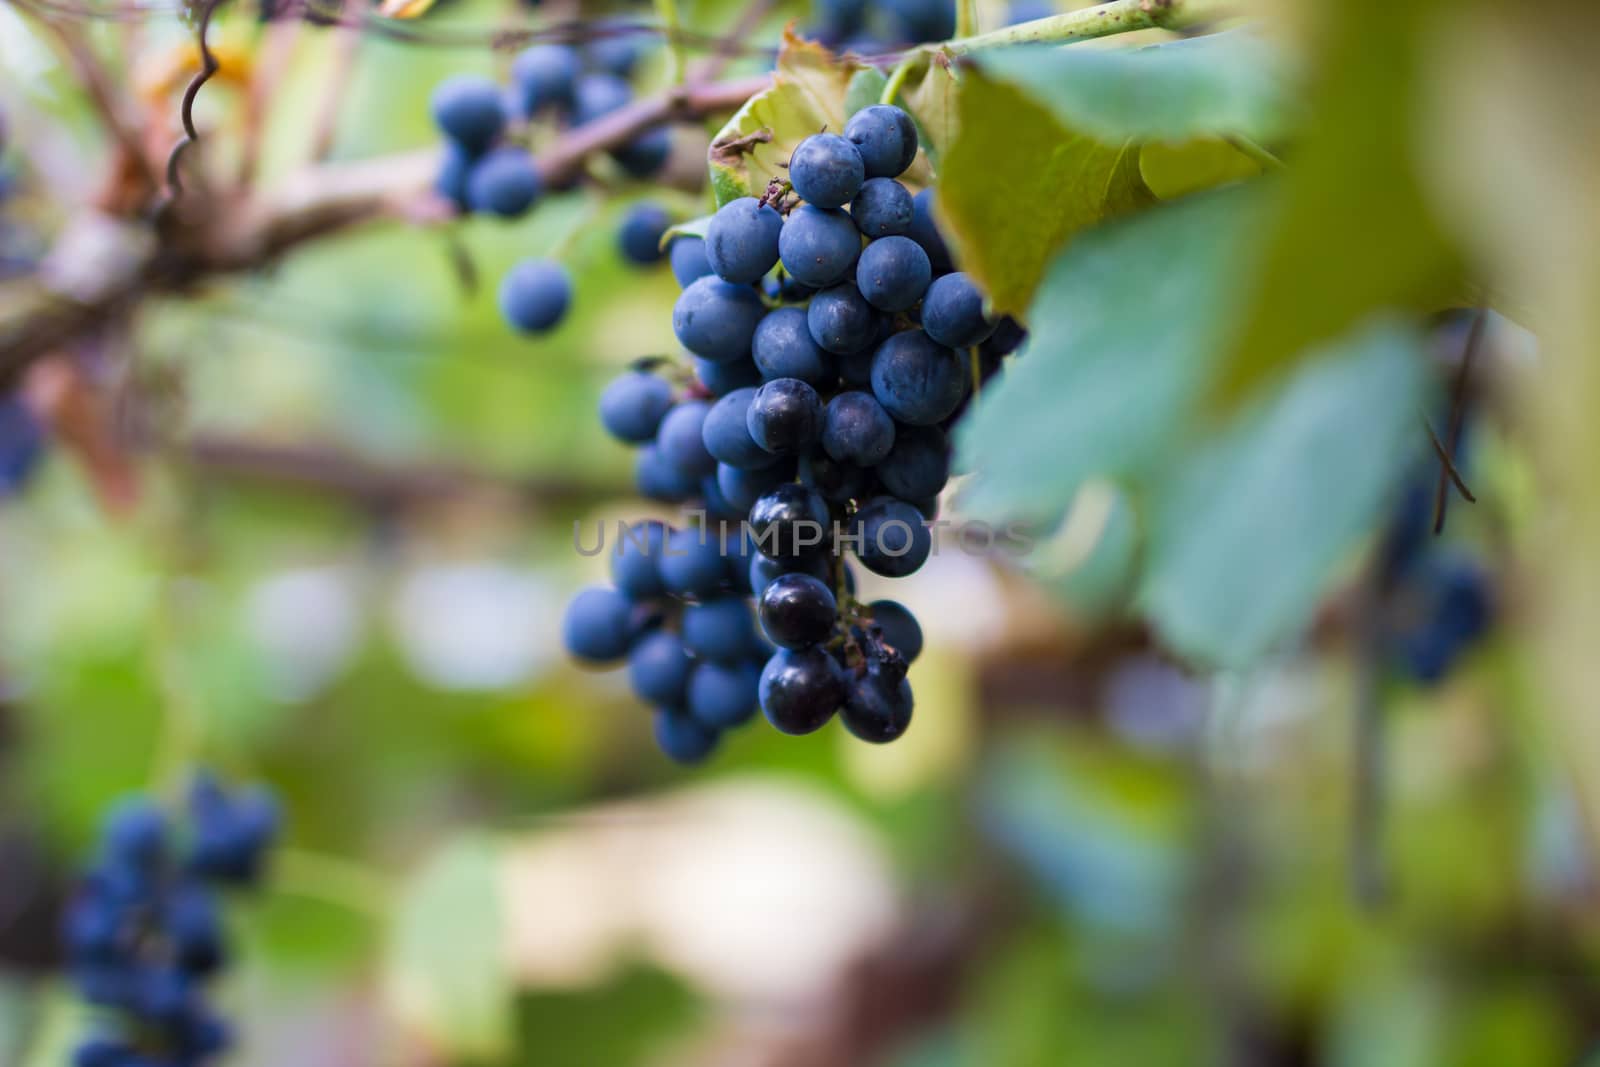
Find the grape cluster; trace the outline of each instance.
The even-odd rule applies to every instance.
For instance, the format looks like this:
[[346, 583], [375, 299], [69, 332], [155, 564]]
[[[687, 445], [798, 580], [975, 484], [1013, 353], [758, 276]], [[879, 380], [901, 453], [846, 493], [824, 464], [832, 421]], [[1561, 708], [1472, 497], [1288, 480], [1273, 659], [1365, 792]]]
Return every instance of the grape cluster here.
[[[847, 550], [872, 573], [898, 578], [918, 570], [933, 551], [929, 526], [950, 471], [947, 431], [968, 400], [974, 382], [993, 374], [1025, 336], [1016, 322], [986, 318], [981, 293], [955, 266], [931, 215], [931, 190], [914, 194], [896, 179], [915, 159], [918, 135], [908, 114], [893, 106], [872, 106], [852, 116], [842, 135], [820, 133], [797, 145], [788, 164], [789, 188], [776, 181], [766, 196], [733, 199], [708, 220], [703, 237], [677, 236], [667, 251], [682, 290], [672, 316], [675, 334], [694, 359], [692, 371], [661, 360], [644, 360], [608, 386], [600, 399], [600, 419], [611, 435], [639, 448], [635, 474], [641, 494], [664, 502], [701, 505], [704, 522], [678, 531], [652, 522], [631, 528], [610, 555], [615, 587], [585, 590], [569, 607], [564, 637], [571, 652], [590, 664], [628, 663], [633, 688], [657, 710], [657, 737], [669, 755], [688, 762], [710, 753], [721, 731], [750, 719], [757, 704], [777, 730], [797, 735], [815, 731], [838, 712], [850, 732], [870, 741], [891, 741], [906, 730], [914, 703], [905, 672], [923, 643], [916, 619], [896, 601], [857, 602]], [[758, 633], [746, 597], [755, 600]]]
[[261, 878], [267, 849], [278, 833], [279, 809], [271, 794], [262, 790], [227, 791], [212, 777], [201, 775], [192, 782], [187, 799], [187, 821], [177, 826], [157, 805], [140, 797], [123, 801], [106, 819], [96, 859], [66, 913], [64, 933], [71, 977], [82, 998], [103, 1012], [92, 1033], [79, 1044], [73, 1061], [79, 1067], [199, 1067], [213, 1061], [231, 1043], [228, 1027], [207, 1002], [204, 986], [227, 966], [228, 956], [218, 889], [253, 887]]
[[[531, 210], [548, 190], [529, 148], [527, 132], [535, 122], [547, 121], [576, 128], [625, 107], [634, 96], [628, 80], [643, 54], [641, 38], [619, 26], [613, 34], [601, 23], [599, 35], [582, 48], [546, 43], [525, 49], [513, 60], [509, 89], [482, 75], [457, 75], [436, 87], [431, 104], [433, 118], [446, 139], [434, 190], [460, 212], [519, 218]], [[553, 329], [564, 317], [572, 299], [572, 281], [564, 267], [552, 260], [530, 259], [517, 263], [502, 281], [498, 296], [503, 318], [519, 332], [538, 334]], [[661, 169], [671, 152], [670, 132], [665, 126], [652, 128], [609, 154], [629, 176], [646, 179]]]

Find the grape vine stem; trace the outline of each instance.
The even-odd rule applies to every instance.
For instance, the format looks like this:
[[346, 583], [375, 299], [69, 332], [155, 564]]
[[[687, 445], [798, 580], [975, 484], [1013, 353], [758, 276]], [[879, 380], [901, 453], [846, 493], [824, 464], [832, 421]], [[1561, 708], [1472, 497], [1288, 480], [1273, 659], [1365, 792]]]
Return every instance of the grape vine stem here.
[[1141, 29], [1185, 29], [1237, 14], [1238, 0], [1113, 0], [1106, 3], [954, 40], [924, 49], [959, 54], [993, 47], [1034, 43], [1058, 43], [1109, 36]]

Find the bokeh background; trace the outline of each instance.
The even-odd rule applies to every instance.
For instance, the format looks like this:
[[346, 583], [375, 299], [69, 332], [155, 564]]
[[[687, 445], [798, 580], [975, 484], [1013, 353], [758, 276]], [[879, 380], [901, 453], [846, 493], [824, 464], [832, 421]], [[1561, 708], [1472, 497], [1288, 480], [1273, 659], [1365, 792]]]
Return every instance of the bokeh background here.
[[[317, 243], [267, 271], [147, 307], [81, 371], [114, 405], [134, 396], [136, 432], [113, 448], [66, 420], [39, 468], [0, 508], [0, 1064], [58, 1065], [82, 1018], [58, 972], [56, 917], [108, 804], [127, 791], [169, 788], [197, 763], [280, 790], [288, 831], [265, 890], [236, 910], [236, 968], [221, 997], [242, 1031], [241, 1067], [499, 1064], [533, 1067], [904, 1067], [1211, 1064], [1366, 1067], [1576, 1067], [1600, 1038], [1596, 859], [1575, 785], [1597, 762], [1553, 725], [1549, 656], [1586, 656], [1587, 636], [1553, 643], [1533, 621], [1547, 496], [1525, 405], [1491, 397], [1478, 408], [1469, 463], [1477, 505], [1452, 504], [1445, 539], [1491, 574], [1494, 628], [1435, 683], [1375, 665], [1361, 626], [1359, 577], [1381, 525], [1343, 565], [1312, 627], [1249, 671], [1192, 673], [1166, 654], [1122, 601], [1138, 535], [1110, 489], [1089, 491], [1049, 545], [1027, 561], [948, 552], [890, 590], [922, 619], [929, 646], [915, 667], [916, 721], [904, 740], [880, 750], [832, 728], [802, 739], [755, 727], [732, 736], [708, 767], [682, 771], [660, 756], [622, 677], [578, 670], [560, 653], [560, 610], [605, 564], [574, 551], [574, 528], [667, 512], [631, 496], [631, 456], [602, 433], [593, 406], [602, 384], [637, 356], [671, 351], [671, 272], [627, 266], [615, 247], [615, 224], [631, 200], [654, 198], [683, 218], [704, 212], [703, 134], [683, 128], [667, 187], [619, 184], [553, 196], [525, 221], [379, 226]], [[305, 26], [270, 111], [263, 180], [294, 170], [326, 93], [340, 94], [332, 158], [353, 160], [430, 146], [427, 94], [447, 74], [503, 68], [489, 52], [361, 38], [346, 83], [327, 82], [344, 37]], [[108, 151], [78, 82], [38, 23], [0, 7], [0, 91], [11, 131], [3, 211], [7, 254], [30, 256], [70, 226]], [[578, 279], [574, 312], [552, 337], [517, 339], [494, 310], [493, 281], [527, 255], [559, 255]], [[1485, 387], [1518, 397], [1544, 371], [1539, 343], [1497, 315], [1485, 336]], [[156, 83], [189, 34], [174, 18], [139, 22], [140, 44], [118, 60], [129, 84]], [[429, 22], [481, 26], [528, 15], [485, 0], [451, 0]], [[200, 101], [204, 124], [236, 122], [242, 97], [226, 82]], [[742, 6], [700, 2], [685, 10], [695, 26], [732, 26]], [[248, 53], [260, 32], [245, 15], [220, 21], [221, 40]], [[1434, 327], [1443, 367], [1463, 338], [1458, 318]], [[802, 8], [775, 6], [754, 36], [771, 41]], [[113, 56], [127, 26], [93, 28]], [[1427, 464], [1422, 434], [1398, 467]]]

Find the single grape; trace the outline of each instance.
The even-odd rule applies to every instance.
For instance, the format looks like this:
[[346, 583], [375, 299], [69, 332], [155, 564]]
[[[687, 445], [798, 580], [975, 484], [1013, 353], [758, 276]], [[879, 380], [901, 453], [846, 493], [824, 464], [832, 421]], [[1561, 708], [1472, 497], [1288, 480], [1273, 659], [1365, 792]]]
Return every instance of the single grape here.
[[646, 444], [638, 451], [635, 462], [635, 481], [639, 492], [649, 498], [669, 503], [682, 502], [696, 495], [700, 488], [698, 476], [680, 469], [669, 460], [654, 441]]
[[891, 105], [871, 105], [857, 112], [847, 122], [844, 135], [856, 148], [862, 160], [866, 178], [893, 178], [904, 172], [914, 160], [918, 149], [918, 137], [915, 124], [907, 112]]
[[572, 292], [570, 279], [564, 267], [554, 261], [531, 259], [516, 264], [502, 281], [499, 291], [499, 304], [503, 317], [514, 327], [524, 332], [537, 333], [552, 329], [563, 319], [570, 304]]
[[798, 379], [818, 388], [825, 388], [836, 377], [831, 354], [822, 349], [813, 338], [808, 327], [807, 311], [799, 308], [787, 307], [770, 311], [757, 328], [752, 343], [753, 361], [765, 380], [788, 378]]
[[748, 358], [719, 363], [692, 356], [697, 380], [714, 396], [722, 396], [741, 388], [758, 386], [764, 380], [752, 361]]
[[693, 281], [679, 296], [673, 311], [673, 328], [678, 340], [694, 354], [715, 362], [728, 362], [749, 357], [754, 333], [766, 311], [754, 288], [725, 282], [713, 275]]
[[434, 184], [434, 190], [440, 196], [452, 202], [458, 211], [469, 211], [468, 180], [474, 157], [452, 140], [445, 140]]
[[634, 602], [661, 597], [665, 592], [659, 569], [668, 528], [658, 520], [648, 520], [618, 529], [618, 540], [611, 555], [610, 564], [611, 576], [618, 592]]
[[706, 255], [704, 238], [682, 233], [672, 239], [668, 247], [668, 254], [672, 271], [680, 287], [685, 288], [698, 279], [713, 273]]
[[575, 125], [583, 125], [626, 106], [632, 99], [632, 90], [627, 81], [615, 75], [606, 73], [588, 73], [579, 78], [574, 87], [573, 121]]
[[725, 663], [737, 662], [749, 652], [753, 624], [749, 605], [743, 596], [717, 596], [685, 607], [682, 618], [682, 636], [685, 646], [700, 659]]
[[590, 67], [624, 79], [630, 77], [644, 53], [644, 31], [620, 19], [601, 19], [591, 24], [591, 32], [597, 34], [583, 46], [584, 58]]
[[635, 369], [625, 373], [610, 383], [602, 393], [599, 402], [599, 414], [603, 426], [614, 437], [627, 443], [643, 443], [654, 439], [664, 417], [674, 406], [672, 388], [667, 382], [653, 374]]
[[1006, 6], [1006, 25], [1016, 25], [1054, 16], [1057, 12], [1055, 5], [1047, 0], [1014, 0]]
[[659, 569], [663, 583], [669, 593], [681, 597], [707, 598], [717, 593], [726, 579], [727, 574], [718, 530], [689, 528], [668, 534]]
[[0, 398], [0, 497], [21, 492], [45, 453], [47, 443], [46, 428], [31, 406], [17, 392]]
[[847, 276], [861, 250], [861, 236], [850, 216], [843, 211], [825, 209], [806, 203], [792, 211], [782, 226], [778, 242], [779, 255], [786, 272], [802, 284], [819, 288], [835, 284]]
[[719, 733], [693, 717], [686, 711], [676, 708], [660, 707], [654, 711], [654, 732], [658, 747], [671, 759], [682, 764], [700, 763], [714, 751], [719, 741]]
[[508, 218], [520, 217], [532, 207], [542, 192], [542, 183], [529, 155], [524, 149], [508, 145], [491, 150], [473, 165], [467, 176], [467, 199], [472, 211], [489, 213]]
[[861, 30], [865, 22], [868, 6], [867, 0], [816, 0], [814, 7], [822, 27], [822, 41], [831, 46], [843, 42]]
[[889, 414], [902, 423], [917, 426], [935, 426], [956, 410], [970, 387], [968, 366], [958, 353], [935, 342], [922, 330], [907, 330], [894, 335], [881, 345], [874, 356], [871, 368], [872, 393]]
[[864, 676], [846, 681], [844, 702], [840, 712], [841, 719], [849, 733], [862, 740], [873, 743], [888, 743], [903, 735], [910, 723], [913, 710], [913, 696], [909, 682], [897, 672], [882, 675], [870, 670]]
[[792, 480], [794, 476], [794, 462], [781, 460], [777, 464], [759, 469], [749, 469], [737, 468], [727, 464], [719, 464], [716, 476], [718, 487], [726, 501], [734, 507], [743, 509], [746, 514], [759, 498], [769, 493], [779, 485]]
[[702, 663], [696, 667], [690, 678], [688, 693], [688, 711], [697, 721], [715, 730], [729, 729], [744, 724], [755, 714], [758, 704], [759, 668], [747, 662], [733, 663]]
[[769, 639], [780, 647], [794, 649], [822, 643], [832, 634], [837, 615], [837, 606], [834, 595], [825, 582], [804, 573], [780, 574], [766, 586], [761, 595], [759, 612], [763, 631]]
[[889, 493], [909, 501], [937, 496], [948, 481], [950, 449], [945, 435], [938, 427], [913, 427], [901, 426], [889, 454], [875, 468], [878, 479]]
[[811, 733], [824, 726], [843, 702], [844, 692], [838, 666], [830, 655], [818, 646], [799, 650], [779, 649], [768, 661], [761, 674], [758, 689], [759, 702], [769, 722], [782, 733], [796, 735]]
[[955, 348], [966, 348], [980, 344], [994, 332], [995, 327], [984, 314], [982, 295], [965, 272], [956, 272], [939, 277], [931, 283], [924, 297], [921, 316], [923, 329], [940, 344]]
[[582, 71], [581, 61], [575, 49], [568, 45], [533, 45], [518, 54], [511, 65], [511, 78], [516, 91], [515, 96], [523, 116], [532, 117], [547, 108], [568, 109], [573, 105], [574, 86]]
[[909, 237], [892, 235], [871, 241], [862, 252], [857, 265], [856, 283], [866, 301], [883, 311], [904, 311], [916, 305], [929, 286], [932, 276], [929, 258], [920, 245]]
[[824, 450], [835, 460], [867, 467], [876, 465], [888, 455], [895, 442], [895, 428], [893, 420], [871, 393], [860, 391], [845, 391], [835, 396], [826, 406], [821, 439]]
[[755, 197], [742, 197], [729, 202], [717, 211], [708, 224], [705, 240], [705, 253], [713, 271], [725, 281], [735, 283], [753, 283], [769, 272], [778, 261], [780, 232], [784, 229], [784, 219], [772, 206], [761, 204]]
[[822, 403], [815, 389], [805, 382], [794, 378], [780, 378], [760, 385], [750, 404], [747, 415], [747, 427], [751, 436], [760, 447], [775, 455], [797, 455], [809, 449], [820, 437], [823, 413]]
[[704, 510], [709, 518], [720, 521], [733, 521], [742, 520], [745, 516], [747, 509], [735, 506], [722, 493], [715, 474], [710, 474], [701, 478], [699, 485], [699, 494]]
[[721, 464], [745, 470], [754, 470], [774, 466], [779, 460], [756, 443], [750, 434], [747, 423], [748, 411], [757, 391], [754, 387], [745, 387], [722, 396], [711, 406], [702, 426], [703, 440], [706, 451]]
[[874, 573], [887, 577], [904, 577], [920, 569], [931, 553], [931, 536], [919, 511], [910, 504], [894, 497], [879, 497], [869, 502], [857, 512], [853, 529], [855, 553], [862, 564]]
[[863, 161], [855, 146], [843, 137], [834, 134], [822, 133], [809, 136], [797, 146], [791, 156], [788, 169], [789, 179], [796, 193], [809, 204], [821, 208], [837, 208], [849, 202], [858, 192], [865, 177]]
[[990, 337], [982, 343], [982, 354], [998, 357], [1008, 355], [1018, 351], [1027, 339], [1027, 332], [1013, 317], [1005, 316], [1000, 319]]
[[500, 87], [490, 79], [474, 75], [459, 75], [447, 79], [434, 90], [431, 101], [431, 110], [435, 122], [442, 132], [468, 154], [475, 156], [484, 152], [498, 139], [505, 125], [505, 116]]
[[685, 699], [689, 674], [693, 664], [680, 637], [668, 631], [658, 630], [639, 639], [627, 657], [630, 684], [638, 696], [647, 703], [678, 706]]
[[670, 158], [672, 150], [671, 130], [665, 126], [657, 126], [643, 132], [623, 145], [610, 151], [611, 156], [627, 174], [637, 179], [647, 179], [658, 173]]
[[563, 638], [568, 651], [577, 658], [594, 663], [609, 663], [619, 660], [628, 654], [632, 636], [630, 621], [632, 606], [629, 600], [614, 588], [593, 587], [580, 591], [568, 604], [563, 622]]
[[914, 615], [902, 603], [885, 599], [872, 602], [866, 606], [866, 612], [874, 625], [880, 628], [883, 641], [901, 655], [908, 665], [920, 655], [924, 640], [921, 628]]
[[784, 483], [756, 501], [749, 512], [748, 525], [756, 540], [757, 547], [763, 554], [774, 557], [798, 556], [817, 551], [828, 543], [832, 533], [831, 516], [827, 503], [815, 490], [799, 483]]
[[891, 178], [875, 177], [867, 180], [851, 205], [851, 218], [860, 232], [870, 238], [904, 234], [909, 230], [914, 211], [912, 195], [903, 185]]
[[913, 44], [947, 40], [955, 34], [956, 21], [954, 0], [886, 0], [886, 5], [898, 26], [901, 38]]
[[854, 284], [846, 283], [821, 291], [813, 297], [807, 311], [808, 331], [819, 347], [831, 353], [843, 355], [869, 350], [877, 339], [880, 326], [880, 316], [865, 299]]
[[704, 440], [703, 427], [711, 406], [708, 402], [695, 400], [678, 404], [663, 417], [657, 437], [657, 444], [665, 458], [679, 469], [697, 478], [715, 474], [717, 460], [707, 450]]
[[645, 201], [632, 205], [622, 220], [618, 233], [619, 246], [625, 258], [635, 264], [646, 266], [660, 262], [666, 254], [661, 247], [661, 238], [671, 224], [671, 218], [665, 209], [653, 202]]
[[877, 492], [877, 481], [873, 470], [848, 462], [837, 461], [825, 455], [812, 455], [810, 459], [813, 486], [822, 497], [831, 504], [842, 505], [850, 501], [863, 500]]
[[944, 274], [954, 269], [950, 253], [932, 214], [934, 194], [932, 189], [924, 189], [913, 198], [913, 217], [911, 225], [906, 234], [925, 251], [934, 274]]

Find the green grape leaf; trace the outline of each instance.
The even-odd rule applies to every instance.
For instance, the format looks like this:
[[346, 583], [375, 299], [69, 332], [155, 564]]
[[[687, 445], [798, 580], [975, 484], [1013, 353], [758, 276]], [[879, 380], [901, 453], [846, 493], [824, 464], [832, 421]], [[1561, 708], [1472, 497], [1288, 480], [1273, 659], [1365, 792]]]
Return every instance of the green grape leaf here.
[[1391, 325], [1378, 323], [1313, 354], [1283, 386], [1242, 412], [1227, 431], [1176, 461], [1152, 491], [1149, 555], [1139, 600], [1167, 644], [1191, 660], [1218, 666], [1242, 667], [1297, 633], [1309, 618], [1335, 570], [1375, 522], [1415, 446], [1428, 383], [1420, 337]]
[[1159, 142], [1143, 145], [1140, 152], [1140, 175], [1153, 194], [1163, 200], [1175, 199], [1197, 192], [1257, 176], [1262, 172], [1261, 165], [1225, 140], [1202, 138], [1178, 143]]
[[492, 1062], [504, 1059], [514, 1042], [514, 989], [504, 948], [498, 881], [499, 851], [493, 842], [481, 836], [459, 838], [440, 851], [402, 891], [393, 920], [386, 992], [399, 1018], [436, 1047], [447, 1052], [449, 1061]]
[[1270, 240], [1230, 357], [1228, 372], [1219, 379], [1213, 400], [1224, 407], [1238, 403], [1256, 386], [1308, 354], [1308, 346], [1340, 334], [1378, 309], [1394, 307], [1428, 308], [1451, 302], [1461, 288], [1461, 262], [1443, 231], [1415, 170], [1415, 101], [1428, 42], [1428, 10], [1440, 7], [1440, 0], [1350, 0], [1329, 8], [1331, 24], [1324, 33], [1318, 83], [1309, 95], [1316, 105], [1308, 123], [1309, 135], [1297, 149], [1283, 178], [1281, 201], [1267, 224]]
[[704, 215], [671, 225], [662, 235], [659, 245], [662, 249], [667, 248], [675, 237], [684, 236], [705, 237], [712, 215]]
[[709, 153], [711, 185], [718, 207], [740, 197], [761, 195], [772, 178], [783, 179], [791, 151], [803, 138], [824, 130], [842, 131], [848, 116], [846, 98], [858, 66], [852, 61], [837, 59], [824, 47], [786, 32], [771, 87], [749, 99], [714, 138]]
[[[938, 169], [944, 153], [955, 139], [960, 81], [955, 69], [944, 55], [934, 54], [923, 76], [911, 87], [902, 91], [896, 103], [909, 112], [916, 124], [923, 155], [933, 169]], [[917, 169], [924, 164], [920, 158], [918, 163], [908, 175], [909, 180], [926, 183], [932, 176]]]
[[857, 71], [851, 78], [846, 91], [844, 110], [847, 116], [851, 116], [866, 107], [878, 103], [888, 79], [881, 71], [874, 67], [866, 67]]

